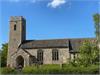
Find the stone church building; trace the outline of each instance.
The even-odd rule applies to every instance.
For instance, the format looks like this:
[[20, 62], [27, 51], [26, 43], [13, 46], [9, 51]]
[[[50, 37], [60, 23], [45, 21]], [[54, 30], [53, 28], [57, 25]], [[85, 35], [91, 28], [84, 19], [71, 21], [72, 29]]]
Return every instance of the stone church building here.
[[10, 27], [9, 38], [8, 51], [7, 62], [7, 66], [12, 67], [16, 67], [20, 65], [23, 67], [28, 66], [30, 66], [34, 64], [59, 64], [68, 63], [70, 59], [71, 60], [72, 60], [77, 57], [78, 53], [78, 51], [77, 51], [82, 42], [86, 40], [95, 41], [95, 39], [93, 38], [81, 38], [77, 39], [79, 38], [71, 39], [58, 39], [42, 40], [26, 40], [26, 22], [25, 18], [24, 18], [21, 16], [12, 16], [10, 19]]

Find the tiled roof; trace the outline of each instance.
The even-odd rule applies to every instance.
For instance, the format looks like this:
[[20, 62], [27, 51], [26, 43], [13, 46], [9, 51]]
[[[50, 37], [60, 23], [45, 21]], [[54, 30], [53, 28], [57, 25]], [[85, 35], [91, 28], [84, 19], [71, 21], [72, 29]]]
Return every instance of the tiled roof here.
[[29, 49], [36, 48], [58, 48], [56, 47], [60, 48], [58, 47], [64, 47], [62, 48], [68, 47], [68, 40], [66, 39], [56, 39], [54, 40], [27, 40], [22, 43], [21, 48]]
[[75, 38], [77, 39], [60, 39], [46, 40], [27, 40], [25, 41], [21, 44], [20, 48], [27, 49], [41, 48], [65, 48], [69, 47], [70, 51], [74, 50], [72, 51], [77, 51], [79, 47], [82, 43], [82, 42], [86, 40], [95, 41], [95, 38], [79, 38], [81, 39]]
[[97, 40], [94, 38], [83, 38], [79, 39], [71, 39], [69, 40], [69, 44], [70, 52], [74, 52], [72, 51], [76, 52], [77, 52], [77, 51], [84, 41], [89, 40], [87, 41], [95, 42]]

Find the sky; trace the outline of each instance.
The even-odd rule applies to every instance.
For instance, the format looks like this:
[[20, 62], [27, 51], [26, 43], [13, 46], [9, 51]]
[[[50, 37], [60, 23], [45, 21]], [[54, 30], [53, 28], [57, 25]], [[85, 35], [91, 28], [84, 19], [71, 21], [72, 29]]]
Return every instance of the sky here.
[[1, 48], [1, 44], [6, 43], [9, 41], [9, 26], [10, 16], [23, 16], [26, 20], [26, 39], [29, 40], [33, 40], [48, 39], [52, 39], [75, 38], [94, 38], [95, 36], [95, 30], [94, 25], [93, 16], [95, 13], [99, 13], [99, 8], [100, 4], [99, 0], [0, 0], [0, 36], [1, 34], [0, 41], [0, 46]]

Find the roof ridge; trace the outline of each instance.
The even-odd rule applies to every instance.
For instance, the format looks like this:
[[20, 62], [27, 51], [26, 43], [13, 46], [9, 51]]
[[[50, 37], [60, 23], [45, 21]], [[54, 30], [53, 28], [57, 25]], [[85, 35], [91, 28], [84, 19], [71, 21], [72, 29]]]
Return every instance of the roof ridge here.
[[97, 39], [94, 37], [90, 38], [67, 38], [55, 39], [42, 39], [30, 40], [24, 40], [27, 41], [44, 41], [57, 40], [65, 40], [78, 39]]

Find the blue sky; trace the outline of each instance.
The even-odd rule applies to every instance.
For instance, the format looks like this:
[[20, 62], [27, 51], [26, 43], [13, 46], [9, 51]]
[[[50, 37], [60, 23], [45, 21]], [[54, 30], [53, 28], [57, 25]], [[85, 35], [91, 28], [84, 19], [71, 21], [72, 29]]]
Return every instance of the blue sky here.
[[72, 38], [82, 38], [95, 37], [94, 31], [95, 31], [93, 19], [92, 15], [99, 12], [99, 4], [100, 4], [99, 0], [0, 0], [0, 36], [1, 34], [0, 41], [0, 45], [6, 42], [8, 42], [9, 36], [9, 20], [10, 16], [22, 16], [26, 18], [27, 25], [26, 26], [27, 30], [26, 35], [27, 40], [30, 39], [55, 39]]

